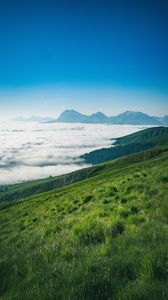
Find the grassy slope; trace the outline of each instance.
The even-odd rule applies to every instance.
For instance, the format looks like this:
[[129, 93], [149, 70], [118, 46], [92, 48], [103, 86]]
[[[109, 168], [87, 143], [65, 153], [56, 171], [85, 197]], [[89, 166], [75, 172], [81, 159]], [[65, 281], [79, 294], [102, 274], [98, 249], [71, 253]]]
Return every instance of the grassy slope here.
[[158, 138], [161, 139], [163, 139], [165, 141], [168, 137], [168, 127], [152, 127], [154, 128], [150, 128], [131, 134], [130, 134], [126, 136], [116, 139], [116, 144], [119, 145], [123, 145], [132, 143], [145, 142], [146, 140], [149, 141], [155, 141], [155, 139], [158, 143]]
[[154, 147], [167, 144], [168, 138], [168, 127], [156, 127], [152, 128], [149, 128], [133, 134], [131, 134], [127, 136], [119, 138], [115, 140], [115, 147], [99, 149], [83, 155], [82, 158], [88, 163], [95, 164], [104, 162], [135, 153], [154, 148]]
[[100, 173], [104, 168], [104, 166], [95, 166], [97, 167], [83, 169], [78, 171], [72, 172], [72, 173], [60, 176], [45, 178], [46, 179], [37, 180], [26, 182], [19, 184], [4, 186], [0, 186], [0, 202], [17, 200], [21, 200], [30, 197], [30, 195], [33, 195], [38, 194], [44, 192], [50, 191], [56, 188], [68, 185], [85, 179], [90, 178]]
[[[117, 147], [113, 148], [109, 148], [97, 150], [83, 156], [87, 158], [87, 161], [93, 163], [98, 163], [118, 158], [119, 157], [126, 156], [130, 154], [135, 153], [152, 148], [157, 145], [163, 145], [167, 144], [168, 138], [168, 127], [154, 127], [120, 138], [116, 140]], [[38, 194], [44, 192], [50, 191], [53, 189], [74, 183], [95, 176], [101, 172], [106, 168], [106, 164], [92, 168], [88, 168], [84, 170], [80, 170], [72, 173], [61, 176], [51, 177], [44, 179], [27, 182], [20, 184], [5, 186], [0, 186], [0, 202], [6, 201], [21, 200], [32, 195]]]
[[167, 262], [168, 252], [167, 248], [168, 222], [167, 186], [168, 180], [168, 147], [145, 152], [111, 162], [101, 166], [101, 171], [93, 177], [71, 185], [63, 187], [31, 197], [27, 200], [16, 203], [12, 202], [1, 206], [0, 215], [0, 300], [13, 299], [36, 300], [66, 300], [144, 300], [166, 300], [168, 296], [168, 282], [167, 278], [168, 266]]

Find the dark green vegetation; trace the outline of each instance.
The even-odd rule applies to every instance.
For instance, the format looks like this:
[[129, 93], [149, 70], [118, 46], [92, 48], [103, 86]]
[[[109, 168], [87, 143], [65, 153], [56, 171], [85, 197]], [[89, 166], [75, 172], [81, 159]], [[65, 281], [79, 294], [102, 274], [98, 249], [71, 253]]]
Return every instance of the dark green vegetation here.
[[[2, 201], [0, 207], [0, 300], [105, 300], [164, 300], [168, 299], [168, 179], [168, 145], [139, 153], [69, 175], [69, 181], [64, 184], [72, 183], [71, 179], [76, 177], [81, 181], [65, 186], [60, 186], [54, 189], [54, 178], [8, 187], [7, 193], [12, 193], [14, 201]], [[24, 201], [16, 201], [15, 194], [20, 196]], [[38, 186], [37, 192], [42, 194], [35, 194], [33, 186]], [[6, 191], [2, 191], [3, 196]], [[24, 190], [26, 199], [24, 200]]]
[[168, 142], [168, 127], [156, 127], [152, 128], [146, 129], [136, 133], [120, 138], [116, 139], [115, 146], [110, 148], [105, 148], [88, 153], [81, 156], [87, 163], [96, 164], [101, 163], [121, 157], [140, 152], [146, 150], [151, 149], [157, 146], [166, 145]]

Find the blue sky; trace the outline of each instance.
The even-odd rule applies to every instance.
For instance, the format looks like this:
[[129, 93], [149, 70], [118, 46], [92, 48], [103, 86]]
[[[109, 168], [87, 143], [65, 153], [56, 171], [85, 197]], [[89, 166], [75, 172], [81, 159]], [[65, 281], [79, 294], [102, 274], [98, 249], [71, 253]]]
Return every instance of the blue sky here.
[[87, 113], [101, 110], [110, 114], [115, 114], [127, 110], [140, 110], [148, 113], [161, 115], [168, 113], [168, 43], [167, 38], [168, 18], [167, 14], [168, 2], [163, 0], [157, 1], [143, 0], [129, 1], [121, 0], [115, 1], [111, 0], [97, 1], [91, 0], [80, 1], [28, 0], [22, 1], [2, 0], [0, 4], [0, 108], [1, 114], [15, 115], [42, 114], [58, 115], [64, 108], [74, 108]]

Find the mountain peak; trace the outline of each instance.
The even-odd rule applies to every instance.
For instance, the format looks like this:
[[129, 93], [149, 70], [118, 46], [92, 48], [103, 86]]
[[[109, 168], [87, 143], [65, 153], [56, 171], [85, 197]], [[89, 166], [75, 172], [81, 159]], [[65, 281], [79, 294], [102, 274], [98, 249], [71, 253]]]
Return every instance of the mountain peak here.
[[160, 121], [156, 118], [148, 115], [142, 112], [132, 111], [126, 111], [116, 116], [111, 118], [111, 122], [115, 124], [122, 124], [139, 125], [161, 125]]
[[72, 109], [68, 109], [64, 110], [61, 114], [67, 114], [74, 113], [78, 113], [78, 112]]
[[96, 112], [95, 115], [100, 116], [104, 116], [102, 117], [106, 116], [105, 117], [107, 116], [103, 113], [101, 112]]
[[60, 117], [56, 120], [57, 122], [74, 123], [85, 123], [85, 118], [86, 120], [87, 116], [76, 111], [72, 109], [68, 110], [65, 110], [65, 111], [61, 113]]

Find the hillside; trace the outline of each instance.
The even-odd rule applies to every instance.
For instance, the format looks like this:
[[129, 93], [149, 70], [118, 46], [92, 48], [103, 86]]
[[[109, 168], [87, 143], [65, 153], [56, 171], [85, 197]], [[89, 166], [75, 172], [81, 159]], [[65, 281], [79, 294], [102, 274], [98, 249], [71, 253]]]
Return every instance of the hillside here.
[[116, 145], [123, 145], [133, 143], [144, 142], [148, 141], [157, 142], [162, 141], [167, 142], [168, 140], [168, 127], [153, 127], [131, 134], [130, 134], [126, 136], [115, 139], [116, 143]]
[[[46, 191], [46, 183], [53, 182], [54, 178], [50, 178], [33, 183], [41, 185], [38, 196], [31, 191], [28, 199], [24, 199], [24, 187], [33, 186], [32, 182], [13, 186], [13, 195], [15, 201], [3, 201], [0, 206], [0, 300], [7, 300], [11, 299], [38, 300], [113, 300], [166, 300], [168, 296], [168, 267], [167, 263], [168, 251], [167, 245], [168, 223], [168, 192], [168, 147], [166, 146], [139, 153], [81, 171], [80, 176], [81, 181], [65, 186]], [[22, 188], [22, 201], [17, 201], [14, 195]]]
[[140, 152], [146, 150], [151, 149], [157, 146], [166, 145], [168, 141], [168, 127], [153, 127], [155, 128], [150, 128], [131, 134], [127, 136], [116, 139], [113, 147], [96, 150], [89, 153], [87, 153], [81, 156], [81, 158], [85, 160], [86, 163], [93, 164], [101, 163], [121, 157]]
[[8, 185], [0, 186], [0, 202], [8, 201], [8, 202], [16, 200], [21, 200], [30, 197], [30, 195], [33, 195], [53, 190], [53, 189], [63, 187], [61, 186], [66, 186], [85, 179], [93, 177], [96, 175], [100, 174], [100, 172], [107, 166], [103, 165], [105, 166], [98, 166], [90, 168], [88, 168], [73, 172], [69, 174], [63, 175], [61, 176], [51, 177], [44, 179], [36, 180], [13, 185]]
[[[125, 156], [135, 153], [150, 149], [156, 146], [166, 145], [168, 140], [168, 127], [153, 127], [155, 128], [150, 128], [119, 138], [115, 140], [115, 147], [110, 148], [106, 148], [94, 151], [93, 151], [80, 157], [85, 159], [87, 163], [95, 164], [104, 162]], [[71, 184], [85, 179], [90, 178], [99, 174], [107, 167], [105, 165], [98, 166], [84, 169], [64, 175], [55, 177], [51, 177], [44, 179], [27, 182], [20, 184], [5, 186], [0, 186], [0, 201], [8, 201], [19, 200], [39, 193], [48, 191], [53, 189]]]

